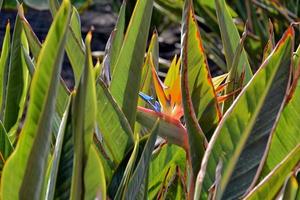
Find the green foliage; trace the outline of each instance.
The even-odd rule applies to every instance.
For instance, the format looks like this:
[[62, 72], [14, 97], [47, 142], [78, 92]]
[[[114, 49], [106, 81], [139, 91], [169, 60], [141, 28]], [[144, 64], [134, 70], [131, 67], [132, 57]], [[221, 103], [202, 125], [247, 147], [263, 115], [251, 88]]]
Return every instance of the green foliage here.
[[[260, 26], [261, 19], [255, 21], [251, 14], [252, 36], [258, 33], [267, 44], [264, 53], [253, 55], [253, 38], [248, 38], [249, 28], [240, 36], [241, 26], [236, 26], [232, 17], [242, 13], [241, 2], [236, 0], [236, 6], [226, 5], [225, 0], [205, 1], [195, 1], [196, 15], [192, 0], [181, 1], [137, 0], [129, 23], [126, 28], [126, 0], [122, 4], [116, 26], [108, 40], [103, 59], [93, 63], [91, 45], [92, 32], [88, 32], [84, 44], [81, 34], [80, 18], [76, 9], [69, 0], [58, 1], [50, 0], [49, 6], [54, 19], [45, 41], [40, 42], [27, 21], [20, 5], [12, 37], [10, 35], [10, 24], [7, 25], [0, 57], [0, 182], [0, 199], [144, 199], [296, 199], [300, 197], [299, 187], [300, 137], [299, 133], [300, 115], [300, 85], [298, 81], [300, 73], [299, 58], [300, 47], [294, 52], [296, 40], [293, 26], [289, 26], [284, 34], [277, 21], [267, 31]], [[159, 67], [159, 34], [155, 30], [150, 41], [149, 34], [153, 7], [165, 13], [169, 13], [173, 20], [179, 20], [182, 12], [181, 54], [179, 60], [175, 57], [163, 82], [157, 74]], [[60, 75], [65, 50], [69, 58], [75, 79], [74, 91], [69, 91]], [[266, 0], [262, 5], [268, 5], [268, 11], [278, 16], [284, 8], [289, 9], [298, 4], [286, 1], [281, 4], [273, 4]], [[215, 62], [225, 73], [212, 79], [208, 60], [213, 53]], [[49, 5], [42, 1], [24, 1], [40, 8]], [[221, 52], [213, 41], [222, 42], [225, 56], [223, 61]], [[281, 30], [282, 37], [276, 44], [274, 31]], [[197, 20], [207, 25], [206, 30], [199, 28]], [[262, 64], [257, 68], [257, 59], [263, 60]], [[288, 20], [294, 16], [288, 13]], [[149, 46], [145, 57], [148, 40]]]

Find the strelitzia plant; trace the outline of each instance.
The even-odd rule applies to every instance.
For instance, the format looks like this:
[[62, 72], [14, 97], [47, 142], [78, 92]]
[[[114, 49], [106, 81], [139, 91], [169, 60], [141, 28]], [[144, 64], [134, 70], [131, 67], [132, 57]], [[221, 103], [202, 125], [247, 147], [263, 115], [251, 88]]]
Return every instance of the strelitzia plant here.
[[[78, 13], [69, 0], [65, 0], [60, 4], [54, 0], [50, 0], [53, 22], [45, 41], [41, 44], [24, 16], [21, 4], [12, 36], [10, 38], [10, 25], [7, 26], [0, 59], [0, 98], [1, 102], [0, 123], [0, 166], [1, 174], [0, 199], [9, 200], [28, 198], [35, 199], [236, 199], [273, 199], [280, 198], [299, 199], [299, 165], [300, 158], [299, 115], [300, 89], [298, 81], [300, 48], [294, 51], [294, 26], [289, 27], [275, 46], [268, 45], [261, 67], [254, 74], [243, 46], [244, 36], [240, 37], [231, 17], [224, 0], [215, 0], [226, 63], [226, 73], [215, 78], [211, 77], [205, 51], [191, 1], [186, 0], [182, 17], [181, 56], [173, 58], [164, 82], [158, 77], [157, 69], [159, 65], [158, 33], [154, 32], [145, 58], [146, 49], [154, 0], [137, 0], [128, 28], [125, 27], [125, 1], [120, 9], [119, 18], [108, 42], [103, 61], [94, 66], [90, 47], [92, 32], [88, 34], [82, 43]], [[71, 92], [59, 76], [65, 49], [74, 73], [75, 85]]]

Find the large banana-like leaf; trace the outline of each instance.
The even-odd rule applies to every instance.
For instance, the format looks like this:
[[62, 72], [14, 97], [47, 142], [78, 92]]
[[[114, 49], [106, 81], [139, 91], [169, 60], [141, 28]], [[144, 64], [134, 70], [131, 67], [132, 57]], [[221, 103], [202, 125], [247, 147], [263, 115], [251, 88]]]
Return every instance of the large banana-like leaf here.
[[112, 82], [110, 88], [112, 94], [123, 111], [128, 120], [129, 124], [133, 129], [134, 125], [136, 116], [136, 111], [138, 100], [138, 94], [140, 87], [142, 68], [148, 35], [152, 12], [153, 6], [153, 0], [138, 0], [137, 2], [130, 21], [124, 40], [112, 77]]
[[8, 23], [6, 27], [5, 35], [3, 41], [1, 54], [0, 61], [0, 117], [2, 120], [3, 116], [3, 108], [5, 100], [6, 92], [7, 76], [7, 72], [9, 60], [10, 41], [10, 23]]
[[[42, 45], [37, 37], [33, 31], [30, 25], [26, 19], [23, 12], [23, 8], [21, 4], [18, 8], [19, 14], [22, 21], [24, 31], [26, 35], [29, 44], [30, 50], [33, 56], [33, 59], [30, 58], [29, 52], [26, 52], [23, 47], [22, 49], [23, 55], [29, 72], [31, 76], [33, 76], [35, 69], [35, 61], [37, 60], [42, 47]], [[70, 93], [63, 79], [61, 77], [59, 86], [58, 91], [56, 106], [56, 111], [55, 116], [53, 122], [53, 132], [55, 136], [57, 135], [59, 127], [60, 122], [63, 114], [66, 108], [66, 106], [69, 100], [69, 95]], [[15, 132], [15, 130], [11, 130], [10, 132]]]
[[20, 135], [19, 141], [15, 150], [5, 165], [1, 182], [1, 199], [16, 199], [28, 197], [32, 199], [40, 199], [48, 160], [51, 135], [50, 133], [51, 125], [51, 121], [53, 114], [58, 83], [58, 79], [61, 67], [64, 46], [67, 27], [69, 23], [71, 8], [70, 2], [67, 0], [62, 2], [62, 6], [58, 12], [50, 29], [37, 62], [37, 68], [31, 84], [30, 93], [30, 101], [28, 106], [28, 110], [24, 126]]
[[22, 44], [25, 48], [27, 46], [27, 42], [23, 34], [22, 24], [19, 15], [16, 18], [12, 41], [10, 52], [10, 59], [9, 63], [8, 72], [5, 103], [3, 121], [5, 127], [8, 132], [18, 120], [19, 112], [24, 105], [26, 99], [28, 72], [24, 58], [22, 56]]
[[286, 106], [283, 111], [281, 115], [273, 136], [270, 143], [270, 148], [267, 155], [266, 161], [263, 167], [262, 172], [260, 176], [260, 179], [264, 178], [276, 165], [280, 163], [283, 158], [296, 146], [300, 143], [300, 114], [299, 110], [300, 102], [300, 84], [298, 83], [296, 90], [292, 98]]
[[[148, 50], [147, 54], [143, 67], [142, 71], [141, 82], [140, 91], [145, 94], [149, 94], [151, 96], [155, 96], [151, 94], [151, 77], [152, 79], [151, 71], [151, 67], [150, 62], [151, 56], [154, 61], [154, 65], [157, 66], [158, 66], [159, 50], [158, 51], [159, 46], [158, 41], [158, 36], [156, 32], [154, 32], [151, 39]], [[146, 107], [147, 105], [145, 101], [143, 99], [139, 98], [138, 102], [138, 106], [142, 107]], [[135, 130], [133, 131], [140, 133], [141, 127], [142, 126], [138, 123], [135, 124]]]
[[182, 61], [183, 69], [187, 69], [187, 75], [188, 87], [190, 95], [192, 100], [194, 111], [202, 129], [206, 136], [210, 138], [221, 117], [216, 95], [212, 81], [208, 65], [204, 51], [200, 34], [193, 10], [192, 1], [188, 0], [190, 1], [186, 1], [186, 5], [184, 9], [183, 24], [182, 33], [183, 47], [182, 51], [183, 63]]
[[[178, 200], [187, 199], [186, 191], [184, 185], [182, 175], [181, 177], [178, 171], [175, 171], [175, 174], [170, 178], [172, 178], [168, 184], [167, 186], [168, 186], [167, 190], [164, 191], [166, 194], [162, 197], [166, 199]], [[178, 168], [177, 168], [174, 170], [178, 170]]]
[[[66, 51], [67, 54], [71, 64], [73, 70], [75, 82], [75, 87], [77, 87], [82, 73], [85, 59], [85, 49], [81, 36], [81, 29], [80, 18], [78, 13], [74, 7], [73, 10], [71, 18], [70, 25], [67, 32]], [[55, 15], [59, 6], [59, 4], [57, 0], [49, 0], [50, 8], [52, 15]]]
[[147, 197], [147, 193], [148, 181], [147, 179], [149, 171], [149, 168], [152, 152], [154, 148], [156, 139], [157, 137], [159, 122], [158, 121], [160, 120], [157, 120], [153, 128], [150, 133], [150, 135], [145, 146], [140, 158], [139, 162], [138, 162], [134, 172], [128, 183], [127, 190], [126, 188], [125, 195], [125, 199], [144, 199]]
[[[215, 0], [216, 9], [222, 40], [223, 45], [224, 49], [227, 66], [228, 73], [231, 69], [232, 64], [233, 66], [234, 55], [239, 43], [240, 39], [240, 37], [237, 29], [233, 21], [227, 6], [226, 5], [225, 0]], [[245, 79], [246, 83], [249, 81], [252, 76], [252, 72], [249, 64], [246, 52], [243, 49], [242, 55], [241, 55], [237, 69], [237, 80], [243, 72], [244, 69], [245, 71]]]
[[97, 107], [96, 100], [95, 77], [94, 75], [90, 44], [91, 40], [91, 32], [89, 32], [86, 37], [86, 49], [87, 47], [85, 66], [74, 101], [72, 108], [74, 115], [72, 119], [72, 127], [74, 139], [74, 152], [73, 169], [71, 189], [71, 195], [70, 199], [96, 199], [94, 198], [106, 199], [106, 188], [105, 177], [102, 164], [93, 141], [94, 130], [96, 122], [96, 111]]
[[40, 53], [41, 48], [41, 44], [38, 38], [33, 31], [30, 25], [26, 19], [24, 15], [24, 12], [23, 7], [21, 4], [18, 8], [18, 12], [22, 23], [23, 24], [23, 28], [25, 33], [26, 34], [30, 49], [35, 60], [37, 61], [39, 53]]
[[[135, 164], [138, 156], [140, 145], [139, 139], [139, 135], [135, 133], [135, 141], [134, 146], [129, 158], [122, 161], [125, 161], [121, 163], [116, 171], [115, 176], [117, 177], [113, 177], [109, 189], [110, 198], [115, 199], [120, 199], [124, 198], [126, 189], [131, 176], [134, 170]], [[120, 175], [122, 176], [117, 176]]]
[[[37, 37], [33, 31], [30, 25], [26, 19], [23, 12], [23, 7], [21, 6], [20, 5], [18, 9], [20, 14], [19, 14], [22, 21], [23, 27], [28, 40], [29, 46], [35, 60], [36, 59], [37, 60], [42, 47], [42, 45]], [[69, 100], [69, 93], [70, 93], [63, 79], [61, 78], [60, 77], [60, 82], [58, 90], [58, 94], [56, 107], [59, 118], [62, 118], [62, 116], [66, 108], [67, 103]], [[27, 60], [26, 62], [28, 66], [34, 64], [31, 62], [30, 64]], [[28, 68], [32, 70], [30, 71], [34, 71], [34, 66], [32, 66]], [[27, 59], [28, 61], [28, 57], [25, 57], [25, 61]]]
[[[202, 50], [199, 32], [197, 32], [197, 25], [194, 18], [192, 5], [192, 1], [188, 0], [185, 4], [183, 17], [184, 21], [183, 23], [182, 42], [183, 49], [182, 50], [182, 65], [181, 80], [182, 102], [183, 106], [188, 138], [188, 158], [191, 165], [191, 176], [192, 182], [190, 186], [190, 192], [193, 194], [194, 185], [198, 171], [200, 170], [201, 161], [204, 154], [207, 142], [206, 138], [199, 125], [198, 122], [195, 110], [197, 110], [202, 114], [209, 102], [209, 101], [213, 101], [211, 110], [216, 111], [217, 107], [216, 100], [214, 97], [214, 91], [209, 72], [205, 63], [205, 58]], [[193, 105], [192, 94], [194, 91], [198, 93], [195, 99], [198, 104], [199, 102], [199, 96], [206, 96], [205, 102], [200, 106]], [[189, 49], [192, 52], [198, 52], [194, 54], [188, 53]], [[218, 119], [213, 119], [214, 123], [218, 121]], [[206, 80], [208, 76], [210, 80]], [[210, 89], [210, 93], [206, 91]], [[217, 118], [217, 113], [214, 117]], [[200, 56], [198, 58], [194, 55]]]
[[299, 163], [300, 157], [300, 144], [299, 144], [294, 148], [293, 148], [281, 162], [262, 180], [244, 199], [247, 200], [268, 199], [274, 199], [279, 190], [282, 186], [287, 177], [290, 173], [297, 165]]
[[[296, 175], [295, 175], [297, 172], [294, 175], [294, 171], [293, 173], [292, 171], [286, 180], [282, 188], [282, 189], [278, 195], [281, 195], [282, 193], [283, 197], [282, 198], [286, 200], [292, 199], [291, 200], [297, 199], [297, 193], [299, 193], [300, 191], [298, 191], [299, 185]], [[295, 171], [297, 171], [298, 170], [296, 168]], [[268, 184], [271, 185], [272, 185], [272, 183]], [[280, 175], [282, 175], [281, 173]]]
[[[101, 79], [107, 84], [105, 85], [110, 85], [111, 79], [111, 75], [113, 72], [123, 43], [125, 28], [125, 17], [126, 3], [124, 0], [123, 3], [120, 9], [119, 16], [115, 26], [115, 28], [111, 33], [106, 45], [104, 54], [102, 64], [99, 63], [99, 75], [100, 73], [100, 66], [101, 68]], [[96, 76], [98, 78], [97, 73]]]
[[243, 73], [239, 75], [238, 69], [239, 65], [239, 60], [240, 62], [243, 51], [243, 48], [244, 42], [246, 38], [247, 34], [246, 33], [247, 30], [246, 29], [242, 36], [235, 51], [233, 58], [232, 65], [230, 68], [230, 71], [228, 72], [228, 76], [226, 80], [227, 83], [225, 87], [224, 95], [227, 96], [225, 95], [229, 96], [223, 104], [222, 110], [223, 108], [223, 113], [225, 113], [232, 104], [235, 98], [234, 95], [230, 95], [232, 94], [236, 91], [243, 87], [244, 77], [244, 72], [241, 72]]
[[[225, 191], [223, 197], [226, 199], [237, 198], [243, 194], [257, 177], [255, 174], [261, 172], [259, 167], [263, 162], [263, 157], [264, 153], [267, 148], [268, 139], [277, 120], [276, 120], [281, 111], [285, 98], [290, 79], [291, 65], [291, 58], [293, 47], [294, 30], [290, 27], [286, 32], [272, 53], [260, 68], [238, 97], [235, 102], [227, 112], [217, 128], [205, 154], [200, 171], [198, 175], [196, 193], [195, 199], [203, 198], [207, 198], [209, 188], [214, 184], [217, 166], [221, 167], [221, 180], [217, 186], [218, 190], [217, 197], [220, 198]], [[234, 180], [244, 180], [242, 185]]]
[[111, 73], [113, 73], [115, 66], [117, 62], [118, 57], [123, 43], [125, 28], [125, 21], [126, 1], [123, 1], [123, 3], [120, 9], [118, 18], [113, 34], [113, 40], [111, 46], [111, 51], [109, 52], [110, 56], [110, 67]]
[[177, 165], [181, 171], [184, 171], [185, 167], [186, 159], [186, 154], [184, 150], [177, 146], [168, 144], [164, 146], [155, 153], [152, 157], [149, 170], [148, 198], [151, 199], [157, 199], [157, 195], [160, 189], [160, 187], [163, 183], [165, 179], [165, 176], [168, 175], [170, 170], [175, 169]]
[[1, 178], [1, 173], [4, 165], [6, 162], [6, 161], [10, 155], [13, 151], [13, 147], [9, 139], [6, 131], [2, 122], [0, 120], [0, 176]]
[[73, 141], [72, 132], [70, 128], [71, 124], [71, 113], [69, 108], [71, 103], [69, 101], [61, 121], [58, 132], [54, 149], [55, 149], [53, 156], [53, 160], [51, 165], [49, 178], [47, 182], [47, 189], [45, 198], [50, 200], [54, 198], [67, 199], [70, 197], [70, 190], [72, 173], [73, 157]]
[[96, 87], [97, 95], [97, 104], [98, 108], [97, 117], [97, 123], [100, 131], [103, 137], [103, 140], [108, 150], [112, 160], [114, 164], [118, 165], [123, 159], [128, 150], [133, 146], [134, 142], [133, 136], [133, 132], [126, 118], [121, 109], [117, 104], [111, 95], [108, 89], [100, 79]]

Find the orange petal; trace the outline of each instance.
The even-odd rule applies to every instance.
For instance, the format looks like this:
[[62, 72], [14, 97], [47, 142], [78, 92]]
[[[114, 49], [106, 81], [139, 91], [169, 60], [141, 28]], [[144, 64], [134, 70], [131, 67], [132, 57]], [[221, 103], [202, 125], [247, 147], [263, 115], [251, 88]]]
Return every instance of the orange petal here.
[[163, 110], [167, 108], [169, 104], [169, 101], [164, 91], [164, 86], [160, 79], [159, 78], [157, 74], [154, 66], [153, 61], [152, 55], [150, 55], [150, 62], [152, 73], [153, 80], [156, 93], [156, 94], [161, 105]]
[[173, 84], [176, 79], [176, 78], [179, 73], [179, 69], [177, 69], [177, 64], [176, 66], [177, 59], [177, 55], [175, 55], [174, 59], [172, 61], [169, 69], [164, 82], [164, 85], [169, 88], [170, 86], [171, 88]]
[[217, 98], [218, 103], [224, 102], [225, 101], [231, 97], [235, 95], [242, 90], [240, 89], [242, 88], [240, 88], [232, 92], [230, 92], [230, 93], [225, 95], [219, 96]]

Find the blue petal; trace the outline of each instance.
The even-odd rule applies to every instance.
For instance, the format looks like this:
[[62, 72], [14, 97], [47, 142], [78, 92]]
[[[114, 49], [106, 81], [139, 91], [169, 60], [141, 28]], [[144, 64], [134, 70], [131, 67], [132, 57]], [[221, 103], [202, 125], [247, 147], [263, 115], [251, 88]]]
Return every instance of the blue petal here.
[[151, 96], [148, 95], [141, 92], [139, 92], [139, 96], [152, 107], [155, 111], [160, 112], [161, 108], [160, 104], [158, 103], [160, 102], [155, 101], [155, 99]]

